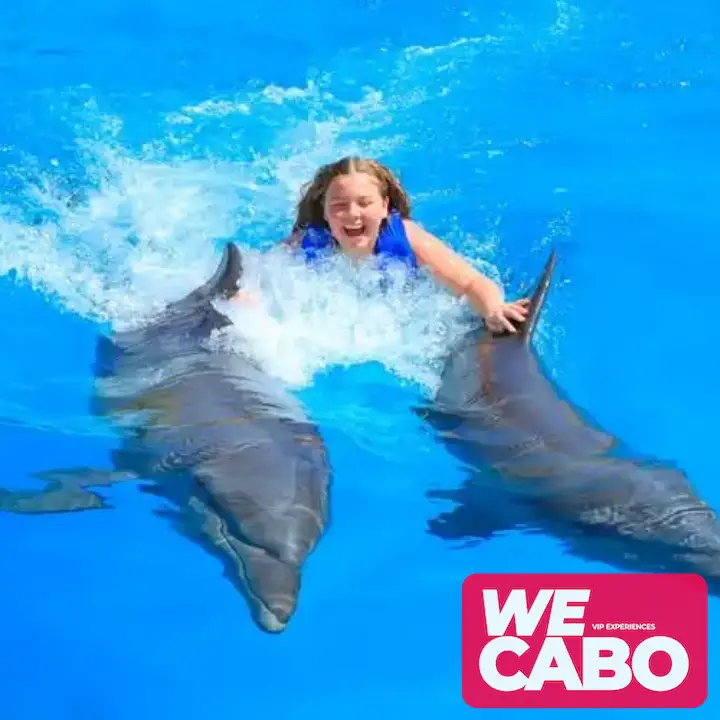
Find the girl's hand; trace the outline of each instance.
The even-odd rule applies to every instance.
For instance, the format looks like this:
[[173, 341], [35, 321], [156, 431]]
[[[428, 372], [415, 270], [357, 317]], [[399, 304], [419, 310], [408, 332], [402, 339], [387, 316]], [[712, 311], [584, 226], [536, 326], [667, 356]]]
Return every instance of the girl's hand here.
[[259, 294], [253, 290], [245, 289], [241, 289], [236, 294], [231, 297], [231, 301], [239, 303], [246, 306], [258, 306], [261, 300]]
[[503, 303], [492, 309], [486, 318], [486, 322], [489, 329], [493, 332], [503, 332], [516, 333], [517, 330], [512, 321], [519, 323], [524, 322], [527, 317], [530, 301], [529, 299], [523, 299], [508, 303]]

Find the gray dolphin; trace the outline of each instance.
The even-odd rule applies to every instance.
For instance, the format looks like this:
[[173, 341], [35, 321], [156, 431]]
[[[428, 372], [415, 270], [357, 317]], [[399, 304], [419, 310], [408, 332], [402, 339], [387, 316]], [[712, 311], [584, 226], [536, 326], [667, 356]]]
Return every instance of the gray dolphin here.
[[100, 337], [97, 344], [93, 412], [113, 419], [124, 437], [121, 447], [113, 453], [113, 468], [105, 471], [80, 468], [38, 474], [49, 483], [42, 491], [0, 491], [0, 510], [22, 513], [65, 512], [110, 507], [105, 499], [85, 488], [131, 479], [149, 480], [141, 489], [170, 501], [175, 508], [156, 511], [170, 519], [176, 529], [225, 562], [226, 573], [246, 597], [257, 625], [269, 632], [283, 631], [297, 606], [301, 568], [329, 524], [329, 493], [332, 472], [323, 440], [297, 400], [247, 356], [231, 350], [212, 338], [232, 323], [216, 308], [217, 300], [230, 297], [239, 287], [243, 263], [237, 245], [228, 243], [214, 277], [180, 301], [168, 305], [158, 317], [140, 329]]
[[447, 539], [476, 538], [476, 543], [508, 529], [521, 528], [529, 532], [544, 532], [564, 541], [572, 552], [619, 567], [637, 570], [697, 572], [716, 587], [720, 576], [720, 525], [716, 514], [698, 495], [683, 472], [672, 464], [634, 454], [569, 401], [544, 370], [531, 341], [550, 286], [557, 256], [553, 250], [531, 300], [526, 321], [517, 327], [517, 333], [493, 334], [478, 326], [465, 335], [447, 359], [435, 398], [417, 410], [470, 472], [462, 488], [429, 490], [428, 498], [454, 501], [456, 507], [429, 520], [429, 533]]

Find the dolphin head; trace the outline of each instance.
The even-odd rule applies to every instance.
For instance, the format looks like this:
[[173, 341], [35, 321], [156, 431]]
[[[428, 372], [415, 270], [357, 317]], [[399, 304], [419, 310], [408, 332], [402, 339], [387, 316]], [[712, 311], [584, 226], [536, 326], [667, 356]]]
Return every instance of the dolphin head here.
[[[315, 547], [328, 522], [328, 490], [330, 466], [320, 435], [312, 425], [284, 418], [277, 424], [264, 423], [261, 434], [255, 434], [249, 424], [244, 424], [242, 441], [235, 450], [204, 460], [193, 470], [206, 501], [206, 525], [224, 556], [226, 575], [245, 596], [256, 623], [267, 632], [281, 632], [296, 611], [300, 590], [302, 566]], [[265, 436], [268, 431], [272, 433], [272, 441]]]
[[300, 588], [300, 569], [296, 564], [283, 562], [266, 551], [246, 544], [239, 554], [243, 565], [243, 593], [248, 600], [254, 620], [259, 627], [269, 633], [280, 633], [285, 629], [296, 610]]

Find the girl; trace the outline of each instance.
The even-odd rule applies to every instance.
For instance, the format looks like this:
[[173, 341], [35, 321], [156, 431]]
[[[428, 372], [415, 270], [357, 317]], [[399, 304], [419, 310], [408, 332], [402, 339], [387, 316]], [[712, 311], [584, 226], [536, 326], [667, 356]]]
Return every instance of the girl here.
[[345, 157], [318, 170], [314, 178], [306, 187], [299, 203], [291, 236], [282, 242], [303, 253], [309, 261], [326, 252], [339, 251], [358, 259], [377, 256], [381, 263], [399, 261], [414, 269], [425, 265], [435, 278], [460, 296], [465, 296], [471, 305], [484, 319], [489, 329], [495, 332], [517, 332], [511, 321], [522, 322], [526, 318], [529, 301], [523, 300], [507, 303], [499, 286], [472, 266], [443, 242], [410, 219], [410, 201], [405, 191], [389, 169], [374, 160], [354, 157]]

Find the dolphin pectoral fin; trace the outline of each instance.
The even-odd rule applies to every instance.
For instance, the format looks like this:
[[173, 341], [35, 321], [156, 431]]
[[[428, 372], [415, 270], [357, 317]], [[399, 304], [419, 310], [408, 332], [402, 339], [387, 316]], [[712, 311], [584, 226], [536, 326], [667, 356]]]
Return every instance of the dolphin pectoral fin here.
[[[483, 540], [488, 540], [500, 533], [509, 529], [504, 523], [494, 520], [491, 513], [481, 515], [465, 505], [459, 505], [449, 511], [443, 512], [429, 520], [427, 526], [427, 532], [444, 540], [459, 540], [471, 537]], [[448, 491], [432, 491], [426, 494], [431, 499], [449, 499]]]
[[428, 499], [453, 502], [455, 506], [451, 509], [440, 513], [428, 521], [427, 532], [445, 540], [455, 540], [474, 538], [478, 541], [489, 540], [498, 535], [515, 530], [531, 531], [531, 526], [527, 523], [531, 519], [525, 507], [509, 494], [495, 491], [490, 484], [484, 484], [480, 492], [471, 485], [462, 488], [429, 490], [425, 494]]
[[0, 511], [27, 514], [63, 513], [94, 509], [109, 509], [113, 506], [105, 499], [93, 492], [86, 490], [86, 486], [106, 486], [137, 477], [131, 473], [112, 470], [79, 467], [42, 471], [32, 476], [48, 483], [45, 488], [37, 490], [11, 490], [0, 488]]
[[199, 531], [220, 553], [226, 567], [226, 573], [247, 599], [255, 622], [263, 630], [274, 633], [283, 631], [297, 607], [300, 582], [300, 568], [294, 564], [281, 561], [262, 548], [246, 543], [231, 532], [225, 520], [199, 498], [193, 497], [188, 501], [191, 509], [201, 521]]
[[79, 487], [65, 485], [59, 482], [49, 483], [45, 489], [33, 491], [12, 491], [0, 488], [0, 511], [22, 514], [39, 514], [62, 513], [93, 509], [108, 509], [112, 507], [103, 497]]

